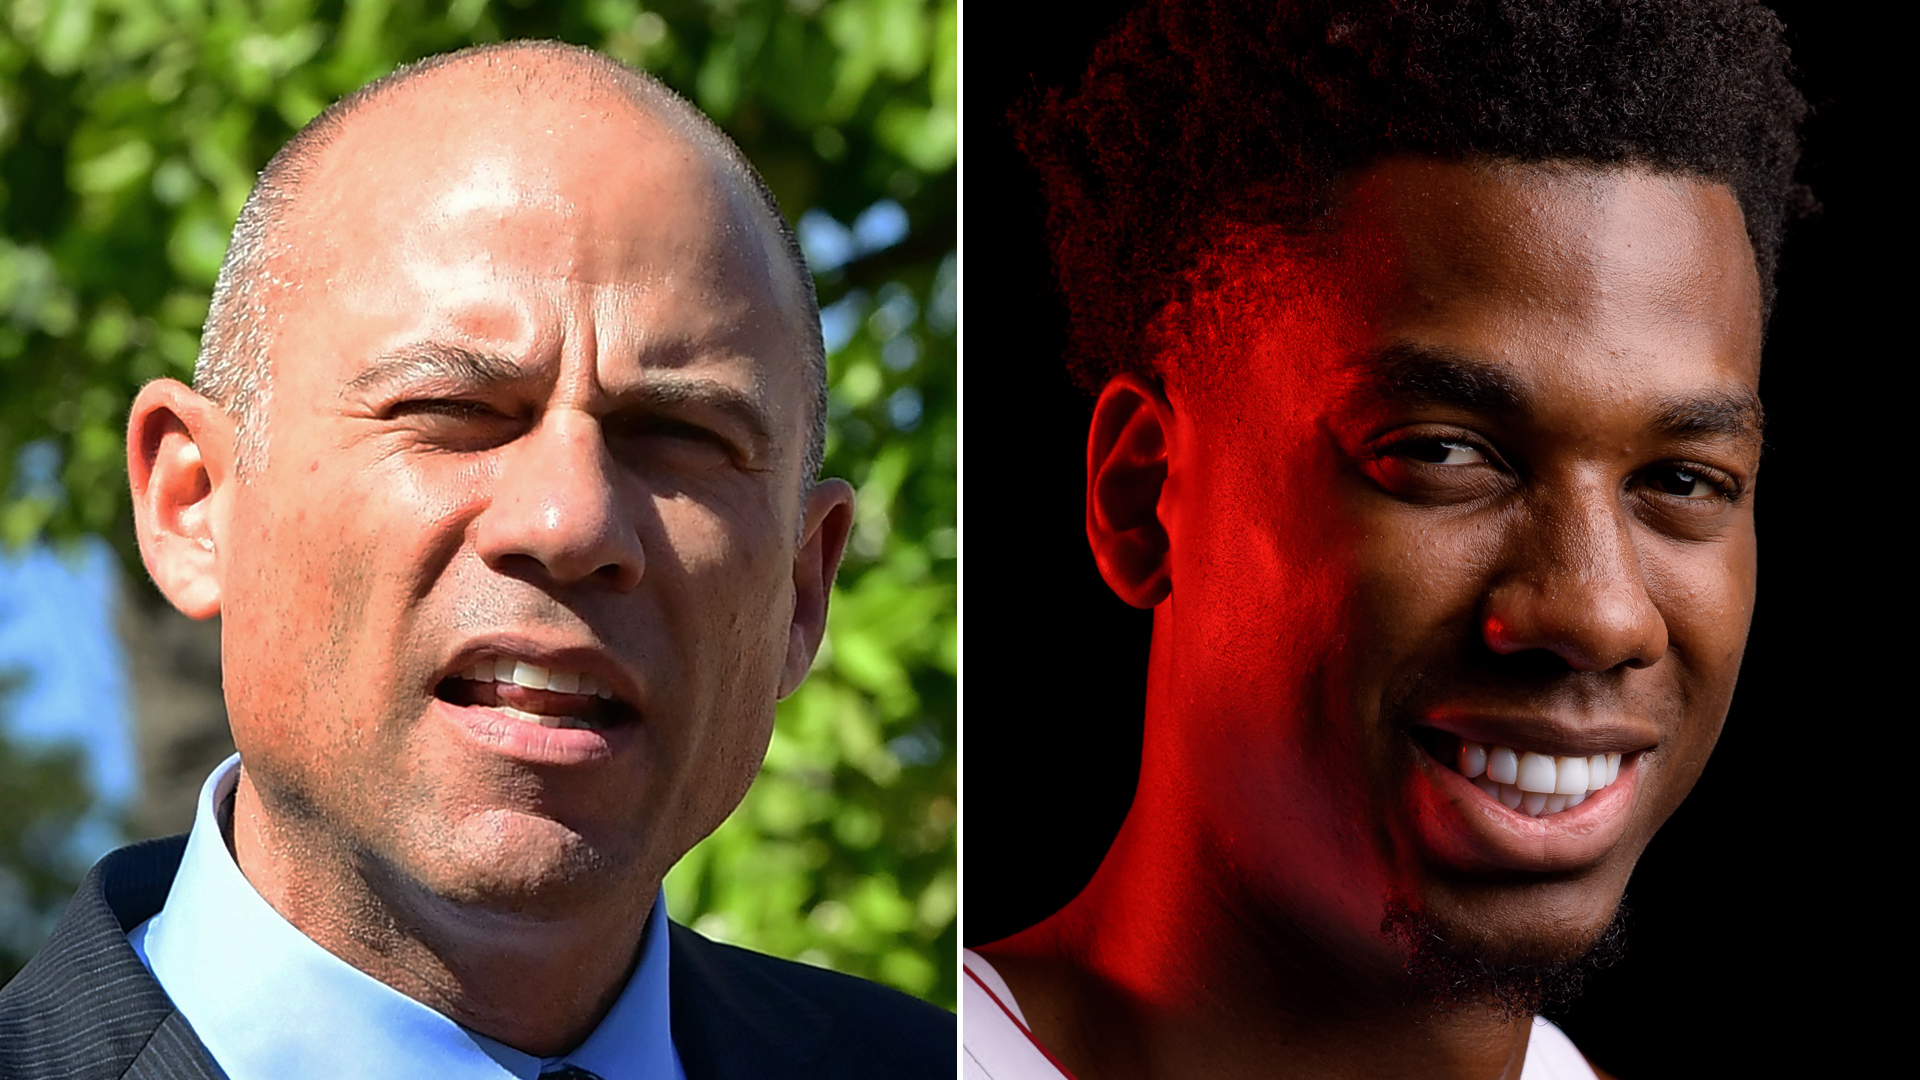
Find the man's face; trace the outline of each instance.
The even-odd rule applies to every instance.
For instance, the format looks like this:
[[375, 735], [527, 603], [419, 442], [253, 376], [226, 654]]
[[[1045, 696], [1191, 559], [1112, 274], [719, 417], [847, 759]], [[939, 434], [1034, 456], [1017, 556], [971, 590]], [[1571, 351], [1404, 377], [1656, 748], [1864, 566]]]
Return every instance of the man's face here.
[[575, 895], [615, 893], [644, 908], [659, 874], [734, 808], [760, 766], [778, 694], [790, 689], [795, 560], [810, 386], [792, 288], [750, 200], [705, 155], [613, 94], [478, 94], [455, 72], [356, 116], [305, 182], [286, 273], [296, 283], [279, 291], [264, 464], [233, 489], [221, 569], [226, 694], [248, 777], [293, 836], [333, 837], [373, 876], [412, 882], [454, 901], [535, 913]]
[[[1407, 957], [1383, 935], [1383, 920], [1409, 913], [1453, 948], [1500, 962], [1550, 965], [1580, 954], [1610, 921], [1643, 846], [1695, 783], [1728, 709], [1754, 600], [1759, 311], [1757, 275], [1738, 204], [1724, 186], [1627, 170], [1483, 167], [1396, 158], [1353, 176], [1319, 270], [1279, 262], [1247, 272], [1255, 296], [1261, 275], [1315, 274], [1293, 303], [1237, 308], [1222, 339], [1245, 349], [1210, 379], [1169, 380], [1176, 424], [1160, 513], [1171, 535], [1171, 594], [1156, 614], [1154, 669], [1180, 698], [1179, 722], [1150, 733], [1145, 779], [1191, 792], [1242, 895], [1368, 969]], [[1479, 786], [1462, 773], [1462, 745], [1502, 758], [1509, 749], [1521, 774]], [[1527, 792], [1549, 768], [1555, 788], [1582, 771], [1577, 798]], [[1594, 755], [1619, 755], [1617, 777], [1603, 787], [1592, 765]]]

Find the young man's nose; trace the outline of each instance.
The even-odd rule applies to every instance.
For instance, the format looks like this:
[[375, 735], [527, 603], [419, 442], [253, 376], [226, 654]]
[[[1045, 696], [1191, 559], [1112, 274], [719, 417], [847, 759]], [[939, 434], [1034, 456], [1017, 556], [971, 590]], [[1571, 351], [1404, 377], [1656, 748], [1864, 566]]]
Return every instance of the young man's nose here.
[[524, 575], [531, 569], [552, 586], [570, 586], [598, 578], [622, 593], [637, 586], [644, 570], [644, 552], [627, 500], [633, 496], [621, 492], [617, 468], [609, 456], [600, 424], [591, 417], [578, 412], [554, 411], [543, 417], [538, 426], [509, 448], [494, 479], [491, 500], [478, 521], [477, 552], [498, 573]]
[[1591, 489], [1571, 498], [1545, 500], [1511, 539], [1506, 560], [1483, 601], [1479, 626], [1485, 643], [1502, 656], [1536, 649], [1551, 652], [1576, 671], [1602, 671], [1622, 666], [1638, 668], [1655, 664], [1667, 653], [1668, 637], [1665, 619], [1651, 592], [1647, 569], [1635, 542], [1645, 543], [1616, 497]]

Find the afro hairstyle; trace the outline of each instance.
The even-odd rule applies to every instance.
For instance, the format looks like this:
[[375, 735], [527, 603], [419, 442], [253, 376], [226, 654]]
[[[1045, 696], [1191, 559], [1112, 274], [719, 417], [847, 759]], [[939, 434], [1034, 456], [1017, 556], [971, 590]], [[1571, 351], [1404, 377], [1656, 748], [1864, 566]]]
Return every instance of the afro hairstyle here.
[[1038, 94], [1013, 110], [1016, 139], [1039, 174], [1048, 208], [1049, 250], [1070, 317], [1068, 370], [1091, 393], [1124, 370], [1153, 374], [1143, 336], [1160, 312], [1184, 298], [1212, 243], [1247, 226], [1306, 233], [1324, 225], [1341, 174], [1396, 154], [1639, 167], [1726, 184], [1743, 210], [1761, 281], [1763, 316], [1771, 310], [1775, 269], [1786, 223], [1814, 208], [1811, 193], [1794, 177], [1807, 103], [1793, 82], [1781, 23], [1771, 11], [1748, 0], [1148, 0], [1099, 44], [1078, 86]]

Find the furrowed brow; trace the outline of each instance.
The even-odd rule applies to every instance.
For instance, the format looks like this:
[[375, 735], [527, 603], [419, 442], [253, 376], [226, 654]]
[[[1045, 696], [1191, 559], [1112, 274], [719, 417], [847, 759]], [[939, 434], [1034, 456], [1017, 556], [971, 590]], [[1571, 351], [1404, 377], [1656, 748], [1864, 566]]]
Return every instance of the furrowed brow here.
[[1478, 413], [1513, 413], [1523, 411], [1526, 395], [1521, 383], [1496, 365], [1444, 348], [1401, 342], [1364, 359], [1359, 367], [1368, 385], [1362, 393], [1404, 403], [1451, 406]]
[[745, 430], [756, 454], [764, 454], [773, 444], [772, 423], [768, 415], [752, 397], [731, 386], [707, 379], [655, 375], [633, 388], [621, 391], [615, 398], [617, 408], [626, 411], [649, 413], [669, 412], [690, 406], [711, 410], [731, 418]]
[[1735, 392], [1724, 391], [1667, 399], [1652, 425], [1654, 432], [1675, 439], [1727, 438], [1736, 439], [1759, 439], [1764, 431], [1764, 413], [1757, 395], [1745, 389]]
[[409, 382], [449, 383], [466, 386], [515, 381], [525, 376], [524, 368], [510, 359], [446, 343], [424, 342], [405, 346], [380, 356], [364, 371], [351, 380], [344, 389], [345, 394], [362, 393], [396, 383]]

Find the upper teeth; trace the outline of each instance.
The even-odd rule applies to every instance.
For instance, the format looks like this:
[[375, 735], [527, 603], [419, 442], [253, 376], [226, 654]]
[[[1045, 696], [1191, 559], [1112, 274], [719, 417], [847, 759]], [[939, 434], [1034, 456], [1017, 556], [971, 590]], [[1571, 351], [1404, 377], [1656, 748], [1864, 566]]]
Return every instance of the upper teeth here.
[[1509, 809], [1519, 809], [1532, 816], [1555, 813], [1580, 804], [1590, 792], [1606, 787], [1618, 777], [1622, 754], [1614, 753], [1585, 756], [1555, 756], [1462, 740], [1456, 761], [1460, 772]]
[[592, 695], [604, 699], [612, 699], [611, 688], [597, 677], [587, 673], [557, 671], [507, 657], [499, 657], [494, 659], [479, 661], [461, 673], [464, 679], [481, 682], [509, 682], [526, 688], [573, 694]]

